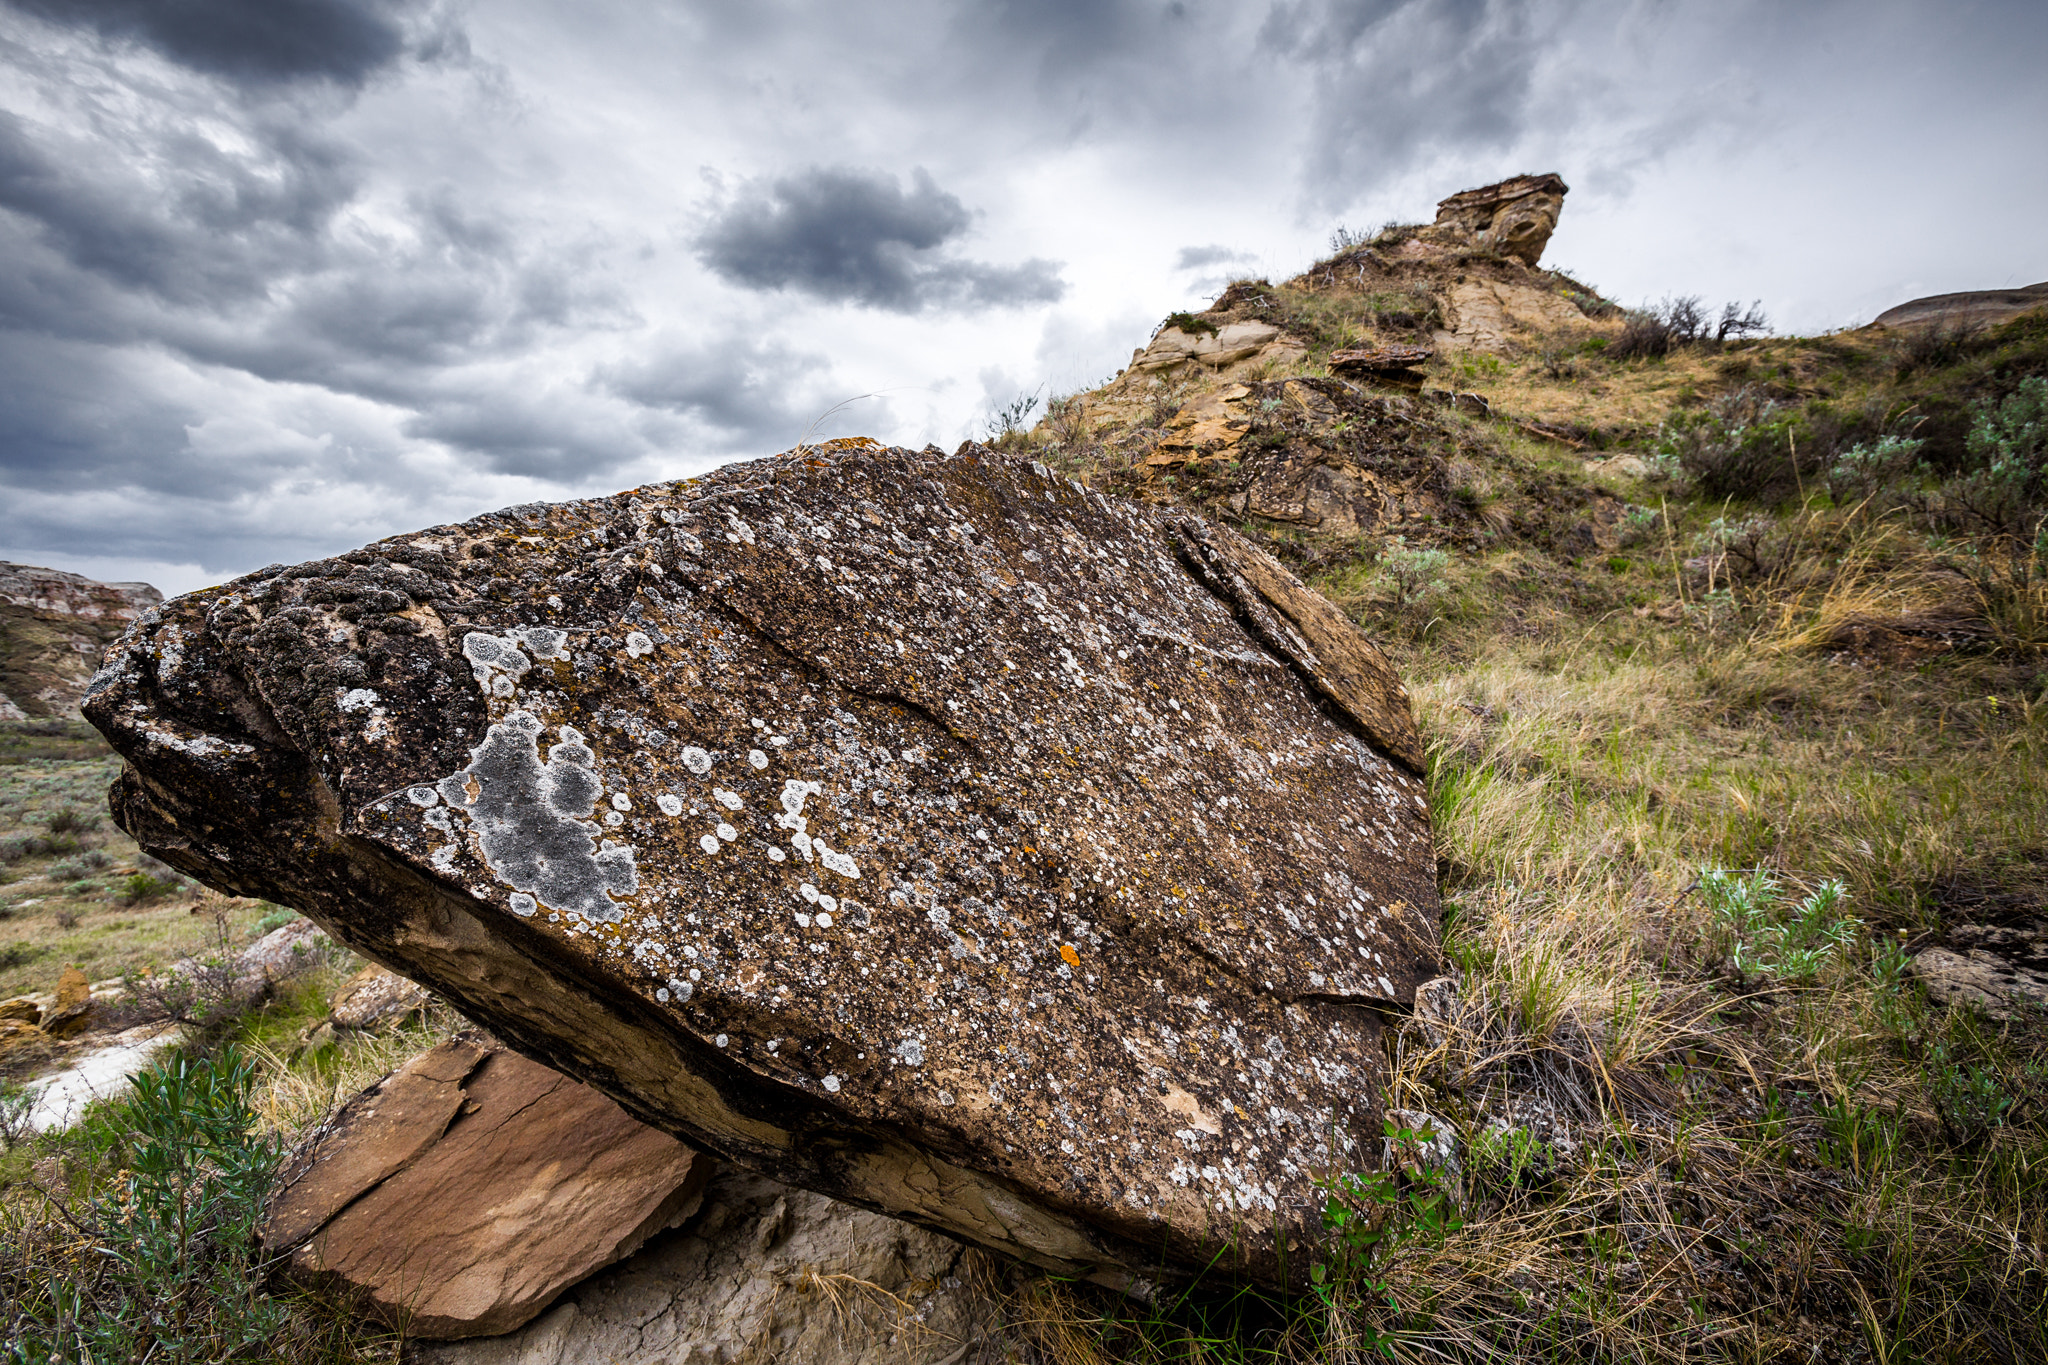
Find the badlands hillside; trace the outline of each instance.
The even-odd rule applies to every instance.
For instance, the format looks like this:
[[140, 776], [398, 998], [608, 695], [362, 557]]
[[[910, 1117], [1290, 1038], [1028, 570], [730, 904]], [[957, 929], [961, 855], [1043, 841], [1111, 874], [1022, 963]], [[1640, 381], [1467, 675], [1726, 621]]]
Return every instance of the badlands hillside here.
[[[2048, 1352], [2048, 289], [1914, 299], [1857, 331], [1784, 338], [1749, 300], [1627, 305], [1541, 263], [1568, 191], [1541, 174], [1451, 196], [1434, 222], [1351, 235], [1292, 280], [1238, 280], [1203, 310], [1172, 314], [1108, 383], [1009, 415], [953, 456], [836, 441], [684, 484], [478, 518], [184, 598], [114, 651], [109, 691], [87, 707], [125, 759], [110, 812], [80, 795], [119, 765], [39, 761], [8, 766], [4, 942], [18, 998], [0, 1004], [0, 1064], [24, 1080], [128, 1046], [192, 1059], [187, 1101], [115, 1100], [69, 1131], [8, 1128], [0, 1267], [10, 1337], [83, 1358], [624, 1362], [1598, 1360], [2031, 1361]], [[70, 693], [12, 682], [24, 712], [55, 717]], [[177, 1244], [134, 1232], [188, 1217], [209, 1229]], [[103, 964], [57, 980], [65, 953]]]
[[1396, 1354], [1519, 1357], [2026, 1360], [2048, 1349], [2048, 825], [2048, 287], [1914, 300], [1861, 329], [1808, 338], [1772, 336], [1754, 304], [1678, 298], [1630, 310], [1538, 262], [1563, 194], [1555, 177], [1527, 177], [1447, 200], [1437, 223], [1349, 239], [1294, 279], [1238, 281], [1204, 311], [1172, 316], [1111, 383], [1054, 400], [1041, 423], [996, 439], [1126, 497], [1191, 508], [1244, 529], [1381, 641], [1410, 685], [1427, 745], [1446, 949], [1465, 986], [1455, 1024], [1412, 1026], [1396, 1049], [1397, 1089], [1415, 1111], [1451, 1116], [1465, 1146], [1465, 1226], [1451, 1236], [1409, 1239], [1375, 1271], [1415, 1337]]

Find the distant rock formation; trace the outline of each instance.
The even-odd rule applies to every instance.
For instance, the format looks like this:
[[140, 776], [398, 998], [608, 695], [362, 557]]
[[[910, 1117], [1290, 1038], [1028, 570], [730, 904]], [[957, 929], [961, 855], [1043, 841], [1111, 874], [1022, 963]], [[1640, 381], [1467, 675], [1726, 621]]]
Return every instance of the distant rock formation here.
[[0, 561], [0, 721], [43, 717], [77, 719], [80, 701], [102, 653], [141, 614], [163, 603], [162, 594], [146, 583], [103, 583], [62, 571]]
[[1888, 309], [1874, 320], [1873, 325], [1896, 329], [1911, 327], [1994, 326], [2028, 312], [2048, 307], [2048, 281], [2016, 289], [1959, 292], [1923, 297]]
[[1535, 266], [1557, 225], [1567, 187], [1559, 175], [1522, 175], [1490, 185], [1461, 192], [1439, 202], [1435, 226], [1467, 234], [1475, 244]]
[[1300, 1285], [1323, 1222], [1325, 1172], [1372, 1166], [1381, 1143], [1382, 1020], [1439, 971], [1435, 878], [1419, 735], [1394, 670], [1348, 619], [1233, 530], [1106, 497], [1036, 464], [970, 445], [950, 456], [845, 441], [598, 500], [515, 509], [180, 598], [128, 637], [85, 708], [130, 765], [112, 797], [117, 820], [148, 850], [201, 881], [297, 906], [351, 946], [430, 988], [495, 1034], [696, 1146], [790, 1182], [1063, 1272], [1130, 1289], [1201, 1272]]

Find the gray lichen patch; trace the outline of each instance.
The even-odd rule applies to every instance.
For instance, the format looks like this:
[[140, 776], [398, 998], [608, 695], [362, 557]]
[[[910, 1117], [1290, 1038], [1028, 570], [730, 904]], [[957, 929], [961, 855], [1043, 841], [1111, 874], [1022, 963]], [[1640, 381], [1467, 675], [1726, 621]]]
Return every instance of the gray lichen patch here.
[[469, 816], [480, 856], [494, 875], [514, 891], [536, 899], [543, 908], [575, 914], [599, 923], [617, 922], [622, 911], [611, 897], [630, 898], [639, 888], [633, 848], [599, 840], [600, 827], [590, 819], [604, 786], [592, 770], [594, 755], [579, 733], [565, 727], [543, 765], [538, 749], [542, 723], [527, 711], [516, 710], [489, 728], [467, 767], [440, 780], [436, 788], [447, 804]]

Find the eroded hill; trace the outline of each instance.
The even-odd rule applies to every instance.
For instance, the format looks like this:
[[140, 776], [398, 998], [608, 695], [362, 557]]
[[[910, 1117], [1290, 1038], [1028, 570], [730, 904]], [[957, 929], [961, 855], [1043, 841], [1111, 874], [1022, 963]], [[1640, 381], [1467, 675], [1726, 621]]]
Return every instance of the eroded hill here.
[[[1242, 530], [1287, 560], [1398, 657], [1426, 738], [1453, 992], [1411, 1021], [1393, 1052], [1402, 1122], [1449, 1137], [1448, 1147], [1409, 1147], [1402, 1184], [1332, 1205], [1386, 1220], [1376, 1251], [1332, 1266], [1392, 1307], [1318, 1316], [1301, 1354], [1377, 1339], [1400, 1358], [2022, 1360], [2048, 1350], [2048, 827], [2048, 311], [1930, 318], [1809, 338], [1764, 336], [1755, 306], [1620, 308], [1589, 286], [1444, 222], [1348, 243], [1292, 280], [1240, 280], [1203, 312], [1173, 315], [1111, 382], [1055, 401], [1040, 425], [996, 442], [1143, 501], [1185, 504]], [[1418, 1217], [1430, 1169], [1455, 1178], [1462, 1228]], [[1118, 1339], [1133, 1360], [1165, 1338], [1138, 1323]], [[1116, 1312], [1042, 1290], [1034, 1311]]]

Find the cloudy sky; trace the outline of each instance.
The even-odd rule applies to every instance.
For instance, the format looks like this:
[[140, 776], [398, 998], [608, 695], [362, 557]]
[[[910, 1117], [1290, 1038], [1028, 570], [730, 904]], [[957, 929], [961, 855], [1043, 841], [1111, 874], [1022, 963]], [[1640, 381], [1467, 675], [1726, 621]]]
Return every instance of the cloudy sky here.
[[2048, 280], [2048, 5], [2009, 3], [1482, 0], [876, 0], [0, 0], [0, 557], [182, 590], [511, 503], [617, 490], [838, 433], [952, 447], [1019, 392], [1072, 390], [1107, 378], [1168, 310], [1200, 306], [1232, 275], [1293, 273], [1323, 251], [1333, 228], [1427, 219], [1443, 195], [1521, 171], [1559, 171], [1573, 188], [1547, 258], [1630, 303], [1678, 292], [1762, 302], [1781, 331], [1850, 326], [1917, 294]]

